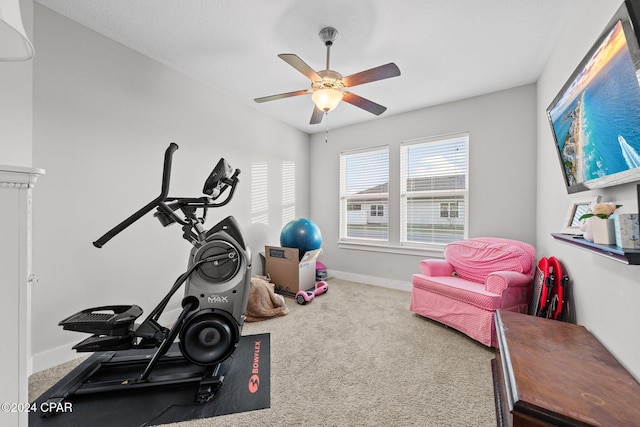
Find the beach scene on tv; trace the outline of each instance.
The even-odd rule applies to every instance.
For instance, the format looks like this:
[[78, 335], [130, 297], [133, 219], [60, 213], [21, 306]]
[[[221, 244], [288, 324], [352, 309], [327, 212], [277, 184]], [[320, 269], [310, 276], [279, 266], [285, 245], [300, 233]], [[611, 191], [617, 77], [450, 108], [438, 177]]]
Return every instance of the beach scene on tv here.
[[568, 186], [585, 183], [640, 167], [640, 85], [621, 22], [619, 20], [568, 86], [555, 105], [548, 110], [566, 177]]

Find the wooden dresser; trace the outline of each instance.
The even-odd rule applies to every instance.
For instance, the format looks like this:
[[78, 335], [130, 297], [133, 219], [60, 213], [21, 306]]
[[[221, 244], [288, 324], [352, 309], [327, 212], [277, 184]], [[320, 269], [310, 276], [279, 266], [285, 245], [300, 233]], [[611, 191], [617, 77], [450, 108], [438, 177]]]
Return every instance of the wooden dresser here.
[[640, 385], [604, 347], [593, 335], [582, 326], [505, 311], [497, 311], [495, 318], [498, 345], [492, 365], [497, 420], [499, 426], [640, 426]]

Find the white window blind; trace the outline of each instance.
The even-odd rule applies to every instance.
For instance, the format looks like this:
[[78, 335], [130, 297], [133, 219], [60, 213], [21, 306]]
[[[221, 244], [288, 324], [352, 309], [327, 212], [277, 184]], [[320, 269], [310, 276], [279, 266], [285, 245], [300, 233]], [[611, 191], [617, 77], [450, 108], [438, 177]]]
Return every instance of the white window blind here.
[[404, 142], [401, 145], [401, 243], [416, 244], [433, 244], [444, 245], [452, 241], [463, 239], [467, 236], [466, 223], [468, 200], [468, 133], [434, 138], [428, 138]]
[[291, 221], [295, 219], [296, 211], [295, 212], [296, 202], [296, 198], [295, 194], [296, 190], [295, 167], [295, 161], [282, 161], [282, 225], [283, 227]]
[[254, 223], [268, 224], [268, 166], [267, 162], [253, 162], [251, 165], [251, 222]]
[[389, 188], [389, 147], [377, 147], [370, 149], [340, 153], [340, 240], [347, 240], [354, 239], [365, 240], [387, 241], [389, 237], [388, 226]]

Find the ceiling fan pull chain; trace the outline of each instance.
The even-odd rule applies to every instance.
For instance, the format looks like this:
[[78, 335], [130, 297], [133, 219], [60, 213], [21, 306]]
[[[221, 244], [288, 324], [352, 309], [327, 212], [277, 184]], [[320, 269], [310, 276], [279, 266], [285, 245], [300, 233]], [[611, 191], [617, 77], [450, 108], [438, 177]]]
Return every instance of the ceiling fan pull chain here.
[[325, 112], [325, 126], [326, 124], [325, 132], [325, 145], [328, 141], [329, 131], [329, 116], [328, 112]]

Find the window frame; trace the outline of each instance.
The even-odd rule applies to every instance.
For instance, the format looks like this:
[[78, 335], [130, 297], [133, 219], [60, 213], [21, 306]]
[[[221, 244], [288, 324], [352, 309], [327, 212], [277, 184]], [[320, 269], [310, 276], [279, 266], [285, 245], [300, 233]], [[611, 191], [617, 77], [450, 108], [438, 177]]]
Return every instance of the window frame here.
[[[469, 146], [470, 136], [468, 131], [408, 140], [400, 142], [400, 163], [399, 167], [400, 183], [399, 195], [400, 213], [398, 224], [400, 231], [400, 245], [405, 246], [443, 249], [446, 243], [440, 242], [421, 242], [408, 239], [407, 214], [408, 210], [407, 203], [410, 198], [421, 197], [462, 197], [464, 217], [460, 239], [468, 239], [469, 197]], [[410, 177], [406, 169], [405, 150], [412, 146], [425, 145], [432, 143], [440, 143], [450, 141], [455, 142], [464, 142], [465, 151], [464, 182], [464, 189], [411, 190], [407, 188], [407, 182]], [[440, 212], [439, 216], [448, 220], [460, 218], [460, 202], [456, 200], [439, 201], [438, 211]], [[447, 217], [442, 217], [442, 203], [447, 203]], [[456, 204], [455, 216], [451, 216], [453, 204]]]
[[[388, 245], [391, 230], [388, 217], [386, 223], [386, 238], [362, 237], [358, 237], [348, 236], [348, 225], [349, 212], [363, 212], [366, 217], [371, 216], [373, 206], [383, 205], [383, 212], [382, 217], [384, 217], [384, 203], [389, 204], [389, 188], [390, 160], [391, 150], [389, 145], [378, 145], [359, 149], [342, 151], [339, 155], [340, 162], [339, 169], [340, 178], [339, 207], [339, 243], [349, 243], [371, 245]], [[387, 161], [387, 192], [347, 194], [347, 183], [344, 174], [346, 174], [346, 164], [348, 156], [362, 155], [362, 154], [379, 152], [386, 151]], [[348, 207], [358, 205], [362, 208], [358, 211], [349, 209]], [[381, 217], [376, 215], [376, 219]], [[369, 199], [370, 203], [366, 203]]]

